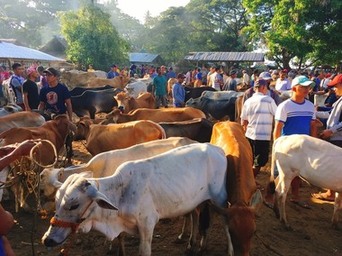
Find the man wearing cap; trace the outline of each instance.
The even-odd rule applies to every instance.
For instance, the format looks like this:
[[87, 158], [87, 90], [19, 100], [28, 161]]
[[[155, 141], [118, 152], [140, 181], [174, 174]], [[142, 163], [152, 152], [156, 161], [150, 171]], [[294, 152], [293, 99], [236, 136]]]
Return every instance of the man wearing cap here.
[[71, 121], [72, 119], [72, 109], [71, 98], [70, 93], [67, 87], [59, 82], [59, 72], [55, 68], [50, 67], [43, 71], [46, 76], [48, 84], [48, 87], [43, 87], [40, 92], [40, 103], [38, 107], [40, 111], [45, 111], [49, 113], [59, 114], [63, 114], [67, 113]]
[[179, 73], [177, 76], [177, 80], [178, 80], [172, 87], [173, 105], [175, 107], [184, 107], [185, 103], [185, 90], [182, 84], [184, 80], [185, 76], [183, 74]]
[[26, 70], [27, 78], [24, 82], [23, 85], [23, 97], [25, 108], [26, 111], [30, 111], [33, 109], [38, 109], [39, 101], [39, 92], [38, 87], [35, 81], [36, 81], [39, 76], [35, 66], [31, 66]]
[[244, 103], [242, 108], [241, 119], [241, 124], [245, 131], [245, 136], [249, 141], [251, 145], [253, 153], [253, 161], [254, 163], [253, 170], [255, 178], [260, 171], [261, 167], [265, 166], [268, 160], [269, 156], [269, 151], [273, 125], [273, 120], [277, 107], [274, 101], [271, 97], [267, 95], [268, 89], [268, 82], [265, 80], [259, 79], [254, 83], [254, 88], [255, 92], [252, 97], [248, 98]]
[[[266, 71], [265, 71], [261, 73], [260, 74], [257, 80], [265, 80], [267, 83], [267, 92], [266, 94], [272, 98], [275, 102], [276, 105], [279, 105], [282, 101], [282, 100], [276, 92], [270, 88], [270, 84], [272, 80], [272, 77], [270, 73]], [[253, 95], [255, 91], [253, 86], [244, 92], [243, 98], [243, 102], [244, 102]]]
[[[323, 130], [319, 137], [325, 140], [327, 140], [331, 143], [337, 146], [342, 148], [342, 89], [342, 74], [337, 74], [328, 84], [328, 88], [334, 88], [336, 95], [340, 98], [334, 103], [330, 115], [328, 111], [316, 112], [317, 117], [322, 118], [327, 118], [327, 126], [325, 130]], [[312, 195], [315, 198], [323, 200], [334, 201], [335, 197], [334, 191], [329, 190], [323, 193], [320, 192]]]
[[[309, 80], [306, 76], [298, 76], [293, 79], [291, 85], [292, 93], [291, 97], [280, 104], [277, 108], [275, 116], [275, 125], [273, 133], [273, 137], [274, 141], [281, 136], [296, 134], [305, 134], [317, 137], [317, 133], [315, 109], [313, 103], [307, 100], [308, 93], [313, 85], [313, 81]], [[292, 193], [292, 197], [290, 201], [304, 208], [310, 208], [308, 203], [300, 200], [299, 189], [301, 181], [299, 177], [295, 177], [291, 183]], [[270, 201], [272, 201], [272, 197], [269, 188], [265, 197], [265, 204], [270, 207]]]
[[107, 74], [107, 79], [111, 79], [115, 77], [120, 75], [118, 71], [118, 69], [117, 65], [113, 65], [112, 64], [111, 69]]

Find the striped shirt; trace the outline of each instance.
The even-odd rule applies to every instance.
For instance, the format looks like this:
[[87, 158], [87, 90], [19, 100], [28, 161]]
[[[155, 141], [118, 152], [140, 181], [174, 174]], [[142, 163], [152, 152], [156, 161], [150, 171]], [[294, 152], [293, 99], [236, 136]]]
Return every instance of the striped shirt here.
[[272, 130], [273, 118], [275, 114], [277, 107], [274, 101], [270, 96], [258, 92], [253, 94], [253, 96], [249, 98], [245, 101], [242, 109], [241, 118], [243, 120], [247, 120], [248, 123], [245, 136], [252, 140], [264, 140], [271, 141]]

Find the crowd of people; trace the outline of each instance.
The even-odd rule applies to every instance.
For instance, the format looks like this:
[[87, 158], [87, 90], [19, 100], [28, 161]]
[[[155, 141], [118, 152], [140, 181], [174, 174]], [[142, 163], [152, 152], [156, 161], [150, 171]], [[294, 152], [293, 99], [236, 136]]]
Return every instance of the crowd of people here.
[[69, 118], [72, 119], [72, 107], [70, 98], [71, 98], [68, 88], [66, 86], [59, 82], [60, 72], [54, 68], [50, 67], [45, 69], [43, 66], [32, 65], [26, 69], [19, 63], [14, 63], [12, 66], [12, 73], [10, 73], [6, 76], [4, 67], [2, 73], [0, 73], [2, 90], [7, 92], [6, 98], [12, 103], [19, 105], [24, 111], [40, 111], [48, 119], [48, 115], [55, 114], [68, 114]]

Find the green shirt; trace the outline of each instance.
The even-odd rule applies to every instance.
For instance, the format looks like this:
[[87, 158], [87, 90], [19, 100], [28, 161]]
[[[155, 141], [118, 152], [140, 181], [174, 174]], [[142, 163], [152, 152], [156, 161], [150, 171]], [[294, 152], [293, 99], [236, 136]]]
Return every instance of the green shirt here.
[[154, 93], [157, 96], [163, 96], [167, 94], [167, 80], [165, 76], [163, 75], [159, 76], [159, 75], [153, 79]]

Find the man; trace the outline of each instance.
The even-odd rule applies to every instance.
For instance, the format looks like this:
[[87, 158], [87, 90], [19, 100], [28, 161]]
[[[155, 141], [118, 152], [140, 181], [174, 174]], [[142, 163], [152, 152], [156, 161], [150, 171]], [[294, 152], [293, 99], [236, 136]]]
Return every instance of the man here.
[[48, 87], [48, 83], [46, 77], [43, 72], [44, 72], [44, 67], [42, 66], [38, 66], [37, 69], [36, 69], [39, 74], [39, 89], [43, 88], [44, 87]]
[[23, 101], [23, 87], [22, 87], [24, 80], [24, 78], [22, 77], [24, 69], [20, 63], [15, 63], [12, 65], [13, 73], [14, 73], [10, 78], [10, 86], [13, 91], [15, 95], [15, 103], [20, 106], [24, 111], [25, 109], [25, 107]]
[[160, 67], [157, 67], [157, 71], [156, 69], [158, 75], [154, 78], [152, 83], [153, 85], [153, 91], [155, 96], [156, 104], [156, 108], [159, 108], [161, 104], [162, 105], [166, 108], [168, 107], [167, 102], [167, 80], [165, 76], [165, 75], [162, 74], [162, 71]]
[[27, 80], [23, 83], [23, 96], [25, 108], [26, 111], [30, 111], [33, 109], [38, 109], [39, 101], [39, 92], [38, 87], [35, 81], [36, 81], [39, 76], [38, 72], [34, 66], [29, 67], [26, 72], [27, 76]]
[[40, 94], [40, 98], [39, 111], [47, 111], [48, 113], [63, 114], [67, 113], [71, 121], [72, 119], [72, 111], [71, 98], [70, 93], [67, 87], [59, 82], [59, 72], [55, 69], [50, 67], [43, 71], [47, 78], [48, 86], [41, 89]]
[[282, 94], [280, 93], [285, 92], [291, 90], [291, 83], [289, 79], [287, 77], [287, 70], [281, 70], [279, 73], [279, 78], [276, 80], [275, 89], [278, 94]]
[[169, 70], [166, 75], [168, 81], [170, 78], [176, 78], [176, 73], [174, 72], [172, 67], [169, 67]]
[[238, 87], [237, 89], [237, 81], [234, 79], [237, 77], [237, 73], [236, 70], [231, 70], [229, 74], [229, 76], [226, 80], [223, 86], [223, 89], [221, 90], [228, 91], [226, 90], [233, 91], [237, 91]]
[[185, 103], [185, 90], [182, 84], [184, 80], [185, 76], [181, 73], [177, 75], [177, 83], [175, 83], [172, 87], [173, 105], [175, 107], [184, 107]]
[[218, 91], [221, 91], [221, 87], [223, 86], [223, 79], [220, 73], [219, 74], [220, 69], [219, 67], [215, 67], [213, 70], [213, 72], [210, 76], [210, 81], [211, 87], [212, 87]]
[[267, 95], [268, 89], [268, 83], [266, 80], [258, 79], [253, 87], [255, 92], [252, 97], [249, 98], [244, 102], [241, 115], [241, 124], [245, 131], [245, 135], [249, 141], [251, 145], [253, 153], [254, 163], [253, 170], [255, 178], [260, 171], [261, 167], [265, 166], [268, 160], [271, 137], [272, 134], [273, 120], [277, 107], [274, 101], [271, 97]]
[[[342, 148], [342, 89], [342, 74], [338, 74], [328, 83], [328, 87], [335, 89], [336, 96], [340, 98], [334, 103], [332, 108], [331, 113], [324, 111], [316, 113], [317, 117], [322, 118], [328, 118], [327, 122], [327, 126], [325, 130], [323, 130], [319, 137], [330, 142], [335, 145]], [[334, 201], [335, 198], [334, 191], [328, 190], [323, 193], [321, 192], [313, 194], [312, 195], [313, 198], [330, 201]]]
[[[265, 80], [267, 84], [267, 92], [266, 94], [272, 98], [275, 102], [278, 106], [281, 102], [282, 101], [278, 94], [272, 89], [270, 88], [270, 84], [272, 80], [272, 77], [270, 73], [266, 71], [265, 71], [261, 73], [260, 74], [257, 80]], [[253, 87], [251, 87], [244, 92], [243, 98], [243, 102], [244, 102], [253, 95], [255, 91]]]
[[[291, 85], [292, 94], [290, 98], [281, 103], [276, 110], [275, 119], [275, 125], [273, 135], [274, 141], [281, 136], [285, 135], [300, 134], [305, 134], [317, 137], [317, 134], [315, 110], [313, 103], [307, 100], [308, 93], [313, 85], [313, 81], [309, 80], [306, 76], [299, 76], [294, 78]], [[292, 193], [292, 197], [290, 201], [304, 208], [310, 208], [308, 203], [300, 200], [299, 189], [301, 181], [299, 177], [295, 177], [291, 183]], [[269, 190], [265, 198], [265, 202], [266, 206], [271, 207], [270, 202], [271, 196]]]
[[111, 70], [107, 73], [107, 78], [110, 79], [114, 78], [115, 77], [120, 75], [118, 71], [118, 69], [117, 64], [116, 66], [115, 64], [111, 66]]
[[242, 74], [242, 79], [243, 87], [245, 88], [249, 88], [250, 86], [250, 77], [247, 72], [248, 71], [244, 70], [242, 72], [243, 76]]

